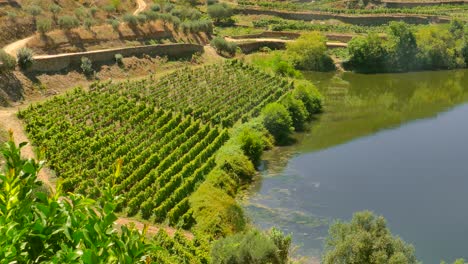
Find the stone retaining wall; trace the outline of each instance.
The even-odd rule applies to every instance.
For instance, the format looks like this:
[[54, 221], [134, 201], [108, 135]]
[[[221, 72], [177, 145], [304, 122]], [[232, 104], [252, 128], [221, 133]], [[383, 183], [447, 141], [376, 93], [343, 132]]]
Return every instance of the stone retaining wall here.
[[[261, 33], [235, 36], [231, 36], [230, 38], [235, 39], [244, 39], [263, 38], [267, 38], [288, 39], [292, 39], [290, 40], [296, 39], [302, 34], [294, 32], [276, 31], [266, 31]], [[324, 33], [328, 40], [333, 41], [337, 41], [346, 43], [350, 41], [355, 35], [354, 34], [330, 33]]]
[[257, 41], [253, 42], [245, 42], [237, 43], [238, 47], [241, 49], [244, 54], [247, 54], [260, 50], [260, 48], [267, 47], [273, 50], [284, 49], [285, 49], [286, 43], [287, 42], [275, 41]]
[[335, 14], [323, 12], [301, 12], [283, 11], [254, 8], [241, 8], [236, 10], [237, 13], [248, 15], [267, 15], [279, 17], [284, 19], [309, 21], [314, 20], [322, 20], [335, 19], [349, 24], [369, 26], [386, 24], [392, 21], [402, 21], [411, 24], [447, 23], [450, 23], [450, 18], [432, 15], [414, 15], [410, 14], [400, 15], [396, 14], [392, 15], [358, 15]]
[[188, 57], [198, 52], [203, 53], [203, 46], [195, 44], [163, 44], [161, 45], [153, 45], [121, 48], [102, 50], [84, 52], [55, 55], [43, 55], [34, 57], [35, 61], [33, 66], [28, 70], [38, 72], [55, 72], [65, 70], [71, 67], [79, 67], [81, 64], [81, 57], [87, 57], [94, 63], [103, 64], [115, 61], [115, 54], [121, 54], [125, 57], [136, 56], [140, 56], [144, 54], [151, 56], [166, 56], [170, 58], [184, 58]]

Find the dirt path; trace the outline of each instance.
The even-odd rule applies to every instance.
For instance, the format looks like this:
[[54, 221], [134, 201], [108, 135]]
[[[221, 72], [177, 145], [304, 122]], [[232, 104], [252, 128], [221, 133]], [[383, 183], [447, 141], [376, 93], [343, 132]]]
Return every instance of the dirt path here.
[[146, 2], [143, 0], [136, 0], [138, 7], [134, 12], [134, 13], [132, 14], [137, 15], [145, 10], [147, 6]]
[[[20, 120], [16, 117], [16, 109], [7, 109], [3, 110], [0, 110], [0, 118], [2, 127], [13, 132], [13, 136], [16, 144], [23, 142], [28, 142], [29, 144], [22, 148], [22, 153], [25, 158], [37, 159], [36, 155], [30, 142], [26, 135]], [[55, 184], [51, 180], [52, 178], [48, 169], [45, 168], [40, 171], [38, 175], [38, 179], [40, 180], [47, 186], [53, 190], [55, 189]]]
[[[134, 224], [137, 229], [141, 231], [144, 227], [145, 223], [136, 220], [123, 217], [119, 217], [117, 221], [114, 223], [118, 226]], [[161, 226], [149, 225], [148, 228], [147, 233], [150, 235], [156, 235], [161, 228], [164, 229], [172, 238], [177, 230], [177, 229], [167, 226]], [[193, 240], [194, 236], [191, 232], [183, 231], [183, 235], [189, 240]]]

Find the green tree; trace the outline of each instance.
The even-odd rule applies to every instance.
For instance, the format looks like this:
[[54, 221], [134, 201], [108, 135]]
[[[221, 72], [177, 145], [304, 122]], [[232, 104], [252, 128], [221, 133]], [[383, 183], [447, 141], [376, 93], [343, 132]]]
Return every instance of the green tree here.
[[410, 27], [406, 23], [402, 22], [391, 22], [389, 26], [389, 31], [388, 51], [390, 59], [390, 65], [392, 65], [392, 70], [401, 71], [406, 71], [414, 69], [417, 65], [416, 64], [418, 49], [415, 36]]
[[334, 70], [335, 66], [332, 59], [327, 53], [326, 40], [325, 36], [318, 32], [310, 32], [302, 35], [294, 42], [287, 43], [287, 48], [286, 50], [288, 55], [291, 59], [296, 68], [303, 70], [322, 71], [327, 71]]
[[229, 24], [233, 22], [232, 19], [233, 11], [231, 7], [224, 3], [220, 4], [217, 4], [209, 5], [207, 9], [207, 12], [209, 16], [213, 19], [215, 24]]
[[376, 216], [372, 213], [368, 211], [354, 213], [352, 221], [348, 223], [338, 221], [330, 227], [329, 236], [326, 242], [322, 263], [327, 264], [345, 263], [348, 264], [379, 264], [383, 263], [396, 264], [414, 264], [418, 263], [414, 254], [414, 248], [399, 238], [392, 235], [386, 225], [385, 219], [381, 216]]
[[26, 7], [26, 11], [33, 17], [33, 22], [35, 26], [36, 24], [37, 15], [38, 17], [42, 12], [43, 11], [41, 7], [37, 5], [31, 5]]
[[421, 28], [416, 34], [419, 50], [420, 51], [418, 55], [424, 69], [451, 69], [457, 67], [455, 41], [454, 37], [448, 29], [437, 27], [428, 27], [426, 28]]
[[59, 23], [57, 21], [57, 17], [59, 13], [63, 10], [62, 9], [59, 5], [55, 4], [53, 4], [49, 6], [49, 10], [52, 14], [52, 17], [55, 23]]
[[383, 72], [387, 71], [386, 64], [387, 52], [384, 46], [381, 38], [376, 34], [371, 33], [364, 37], [354, 37], [348, 44], [349, 60], [343, 64], [345, 67], [360, 72]]
[[262, 112], [263, 119], [263, 123], [266, 129], [272, 134], [275, 139], [276, 143], [281, 144], [286, 144], [290, 140], [290, 136], [293, 130], [292, 124], [292, 119], [287, 109], [282, 105], [278, 103], [272, 103], [267, 105]]

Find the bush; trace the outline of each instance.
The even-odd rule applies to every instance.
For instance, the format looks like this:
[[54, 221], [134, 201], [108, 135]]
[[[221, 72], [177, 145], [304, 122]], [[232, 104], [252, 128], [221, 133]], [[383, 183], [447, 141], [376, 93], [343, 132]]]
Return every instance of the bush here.
[[293, 130], [292, 123], [292, 119], [287, 109], [282, 105], [278, 103], [271, 103], [265, 107], [265, 108], [262, 112], [263, 119], [263, 123], [265, 127], [274, 137], [277, 144], [283, 144], [288, 143], [291, 133]]
[[28, 13], [32, 16], [34, 17], [39, 16], [42, 12], [43, 11], [41, 7], [37, 5], [30, 5], [32, 6], [28, 6], [25, 8]]
[[156, 12], [162, 11], [161, 10], [161, 6], [158, 4], [153, 4], [150, 6], [150, 10]]
[[299, 81], [293, 91], [293, 97], [302, 101], [307, 111], [310, 118], [315, 114], [320, 113], [322, 109], [322, 96], [315, 86], [311, 83], [307, 81]]
[[222, 264], [246, 264], [267, 263], [288, 264], [289, 247], [291, 243], [291, 237], [286, 237], [280, 232], [274, 229], [269, 234], [265, 234], [257, 230], [251, 230], [238, 234], [233, 235], [219, 240], [214, 243], [211, 252], [212, 262]]
[[81, 60], [81, 65], [80, 67], [85, 75], [90, 75], [94, 72], [92, 64], [92, 62], [89, 58], [85, 57], [82, 57]]
[[79, 26], [79, 21], [76, 17], [67, 15], [65, 15], [60, 17], [59, 16], [58, 23], [60, 28], [68, 31]]
[[353, 70], [360, 72], [383, 72], [387, 71], [386, 64], [387, 52], [383, 44], [383, 40], [376, 34], [370, 34], [365, 37], [354, 37], [348, 44], [349, 60], [344, 64], [345, 68], [350, 68]]
[[52, 21], [48, 18], [42, 18], [37, 21], [37, 26], [36, 26], [39, 33], [44, 34], [50, 31], [52, 27]]
[[29, 68], [33, 65], [34, 61], [33, 54], [32, 50], [24, 47], [20, 49], [17, 54], [17, 60], [18, 64], [21, 69], [25, 70]]
[[109, 14], [116, 12], [116, 8], [112, 5], [107, 5], [103, 7], [104, 11], [108, 13]]
[[90, 8], [89, 11], [90, 16], [94, 18], [99, 10], [96, 6], [94, 6]]
[[208, 15], [213, 19], [215, 24], [222, 24], [226, 25], [229, 24], [233, 24], [232, 18], [233, 12], [232, 8], [230, 8], [227, 4], [223, 3], [224, 4], [213, 4], [208, 6], [207, 11]]
[[189, 198], [190, 203], [196, 223], [193, 229], [198, 232], [204, 233], [213, 238], [218, 238], [244, 230], [246, 224], [242, 210], [234, 199], [227, 194], [222, 190], [215, 187], [207, 183], [203, 183]]
[[254, 166], [258, 166], [261, 160], [261, 156], [265, 147], [264, 142], [263, 136], [260, 132], [253, 129], [249, 127], [244, 127], [237, 136], [240, 146], [245, 155], [250, 159]]
[[142, 25], [144, 24], [148, 21], [148, 17], [144, 14], [138, 14], [136, 17], [138, 21], [139, 24]]
[[300, 36], [297, 40], [293, 42], [287, 43], [287, 54], [291, 59], [296, 68], [303, 70], [320, 71], [330, 71], [335, 69], [334, 63], [330, 56], [326, 53], [327, 49], [326, 44], [326, 39], [321, 33], [317, 32], [312, 32], [310, 33], [306, 33]]
[[107, 20], [107, 23], [112, 26], [112, 27], [114, 31], [118, 31], [119, 29], [120, 22], [116, 19], [111, 19]]
[[123, 58], [122, 54], [115, 54], [114, 58], [115, 58], [116, 63], [121, 66], [123, 65]]
[[16, 63], [15, 58], [7, 53], [3, 50], [0, 50], [0, 73], [6, 72], [9, 71], [14, 70]]
[[138, 24], [138, 20], [137, 16], [136, 16], [132, 14], [125, 14], [123, 17], [123, 21], [124, 21], [131, 26], [136, 26]]
[[451, 69], [457, 67], [457, 63], [455, 47], [456, 42], [450, 30], [436, 27], [430, 27], [428, 28], [421, 28], [416, 34], [419, 50], [418, 57], [423, 69]]
[[288, 95], [283, 99], [282, 103], [288, 111], [292, 119], [292, 123], [295, 130], [296, 131], [302, 131], [304, 130], [306, 121], [309, 119], [309, 114], [304, 104], [301, 100], [296, 99], [293, 95]]
[[237, 49], [237, 45], [235, 43], [226, 41], [224, 38], [218, 36], [218, 37], [213, 38], [210, 43], [218, 52], [219, 53], [226, 53], [230, 55], [231, 56], [235, 55]]
[[243, 151], [239, 145], [231, 144], [227, 144], [220, 149], [217, 156], [216, 160], [216, 164], [223, 170], [231, 174], [231, 176], [234, 176], [234, 179], [240, 183], [250, 182], [254, 176], [256, 172], [254, 167], [252, 163], [249, 158], [245, 155]]
[[83, 22], [83, 27], [87, 30], [91, 30], [91, 28], [94, 24], [95, 26], [95, 20], [91, 18], [86, 18]]
[[322, 263], [326, 264], [345, 263], [366, 263], [370, 264], [385, 263], [397, 263], [414, 264], [418, 263], [414, 254], [414, 248], [400, 239], [392, 235], [386, 225], [385, 219], [380, 216], [378, 217], [368, 211], [355, 213], [351, 222], [347, 223], [341, 222], [337, 222], [330, 227], [329, 236], [326, 242]]
[[406, 23], [402, 22], [391, 22], [389, 26], [390, 31], [389, 35], [389, 39], [387, 44], [388, 48], [387, 48], [389, 59], [390, 60], [388, 63], [392, 69], [392, 71], [406, 71], [414, 69], [417, 67], [417, 61], [416, 56], [418, 52], [418, 46], [417, 48], [416, 38], [411, 29]]
[[61, 12], [62, 10], [62, 9], [59, 5], [55, 4], [51, 4], [53, 5], [49, 6], [49, 11], [55, 16]]

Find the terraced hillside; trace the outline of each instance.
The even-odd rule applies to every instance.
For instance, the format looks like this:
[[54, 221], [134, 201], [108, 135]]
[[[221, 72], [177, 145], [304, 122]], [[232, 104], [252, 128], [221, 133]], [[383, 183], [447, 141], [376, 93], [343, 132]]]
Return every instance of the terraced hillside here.
[[[144, 80], [114, 84], [97, 84], [90, 93], [79, 89], [40, 105], [34, 105], [19, 114], [26, 123], [26, 130], [39, 149], [44, 148], [49, 165], [63, 181], [64, 189], [98, 197], [103, 183], [112, 183], [125, 198], [121, 205], [130, 216], [140, 212], [143, 218], [154, 217], [156, 221], [162, 221], [169, 217], [172, 223], [176, 223], [180, 217], [188, 217], [189, 209], [187, 198], [215, 165], [214, 154], [229, 137], [227, 128], [243, 117], [255, 116], [264, 105], [277, 100], [290, 90], [290, 85], [281, 79], [272, 77], [253, 68], [239, 63], [230, 62], [220, 65], [208, 66], [193, 70], [183, 69], [157, 81], [150, 78]], [[112, 176], [116, 161], [124, 164], [119, 177]]]

